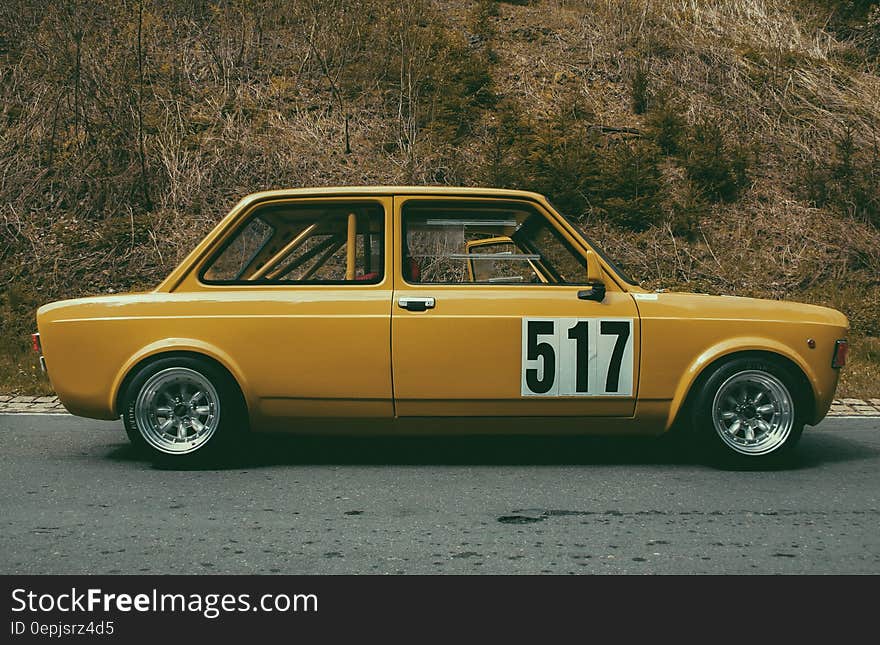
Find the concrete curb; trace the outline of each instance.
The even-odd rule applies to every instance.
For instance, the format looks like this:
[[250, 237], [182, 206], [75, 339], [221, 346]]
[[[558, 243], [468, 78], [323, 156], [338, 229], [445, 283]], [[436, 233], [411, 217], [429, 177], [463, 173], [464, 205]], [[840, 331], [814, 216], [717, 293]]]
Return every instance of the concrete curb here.
[[[0, 414], [68, 414], [56, 396], [30, 396], [0, 395]], [[834, 399], [828, 416], [880, 417], [880, 398], [860, 399], [846, 398], [844, 399]]]
[[844, 399], [834, 399], [828, 416], [880, 416], [880, 398], [860, 399], [846, 398]]
[[0, 414], [29, 413], [42, 413], [69, 414], [59, 401], [57, 397], [48, 395], [40, 396], [30, 396], [0, 395]]

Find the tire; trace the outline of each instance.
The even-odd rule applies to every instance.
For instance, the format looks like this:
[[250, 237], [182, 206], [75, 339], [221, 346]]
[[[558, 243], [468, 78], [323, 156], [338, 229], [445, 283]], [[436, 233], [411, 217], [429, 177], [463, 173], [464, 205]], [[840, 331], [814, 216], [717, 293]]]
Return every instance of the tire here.
[[803, 432], [807, 401], [801, 379], [788, 368], [779, 362], [761, 357], [744, 357], [732, 359], [715, 369], [699, 386], [690, 411], [691, 435], [702, 450], [713, 462], [736, 467], [783, 465], [788, 463]]
[[159, 359], [141, 367], [129, 382], [123, 395], [121, 410], [126, 433], [136, 449], [147, 453], [153, 461], [164, 466], [181, 467], [218, 463], [226, 457], [247, 429], [247, 410], [238, 385], [226, 371], [207, 361], [192, 357], [169, 357]]

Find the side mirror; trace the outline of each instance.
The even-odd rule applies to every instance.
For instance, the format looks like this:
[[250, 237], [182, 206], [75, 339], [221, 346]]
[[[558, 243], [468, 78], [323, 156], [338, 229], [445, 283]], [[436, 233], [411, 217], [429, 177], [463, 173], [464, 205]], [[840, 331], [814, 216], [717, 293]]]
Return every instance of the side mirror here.
[[586, 300], [591, 300], [600, 302], [604, 300], [606, 293], [603, 277], [603, 273], [597, 255], [592, 251], [588, 251], [586, 255], [587, 265], [587, 282], [591, 285], [588, 289], [580, 290], [577, 295], [579, 299]]

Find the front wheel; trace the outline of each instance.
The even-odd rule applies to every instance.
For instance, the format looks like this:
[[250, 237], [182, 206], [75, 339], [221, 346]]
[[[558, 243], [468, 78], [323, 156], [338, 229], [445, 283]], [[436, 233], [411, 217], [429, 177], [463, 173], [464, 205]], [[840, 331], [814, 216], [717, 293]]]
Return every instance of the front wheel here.
[[766, 464], [790, 457], [803, 432], [804, 402], [799, 379], [786, 367], [774, 361], [761, 358], [739, 358], [724, 364], [712, 373], [700, 387], [692, 410], [691, 421], [695, 435], [713, 457], [734, 465]]
[[123, 418], [126, 431], [135, 446], [149, 451], [154, 460], [170, 465], [186, 465], [209, 458], [216, 458], [240, 436], [246, 417], [243, 401], [236, 383], [226, 372], [206, 361], [188, 357], [160, 359], [145, 366], [132, 378], [124, 396]]

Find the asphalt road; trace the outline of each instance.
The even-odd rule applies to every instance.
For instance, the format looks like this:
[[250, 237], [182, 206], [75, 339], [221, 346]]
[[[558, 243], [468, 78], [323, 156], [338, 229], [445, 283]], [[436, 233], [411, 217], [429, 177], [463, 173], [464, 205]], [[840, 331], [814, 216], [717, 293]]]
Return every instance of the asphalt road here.
[[768, 573], [880, 573], [880, 418], [829, 419], [804, 434], [797, 463], [791, 469], [750, 472], [718, 470], [681, 457], [668, 446], [652, 440], [510, 439], [300, 439], [261, 436], [234, 466], [221, 471], [160, 471], [131, 453], [119, 424], [62, 416], [1, 415], [0, 428], [0, 573]]

